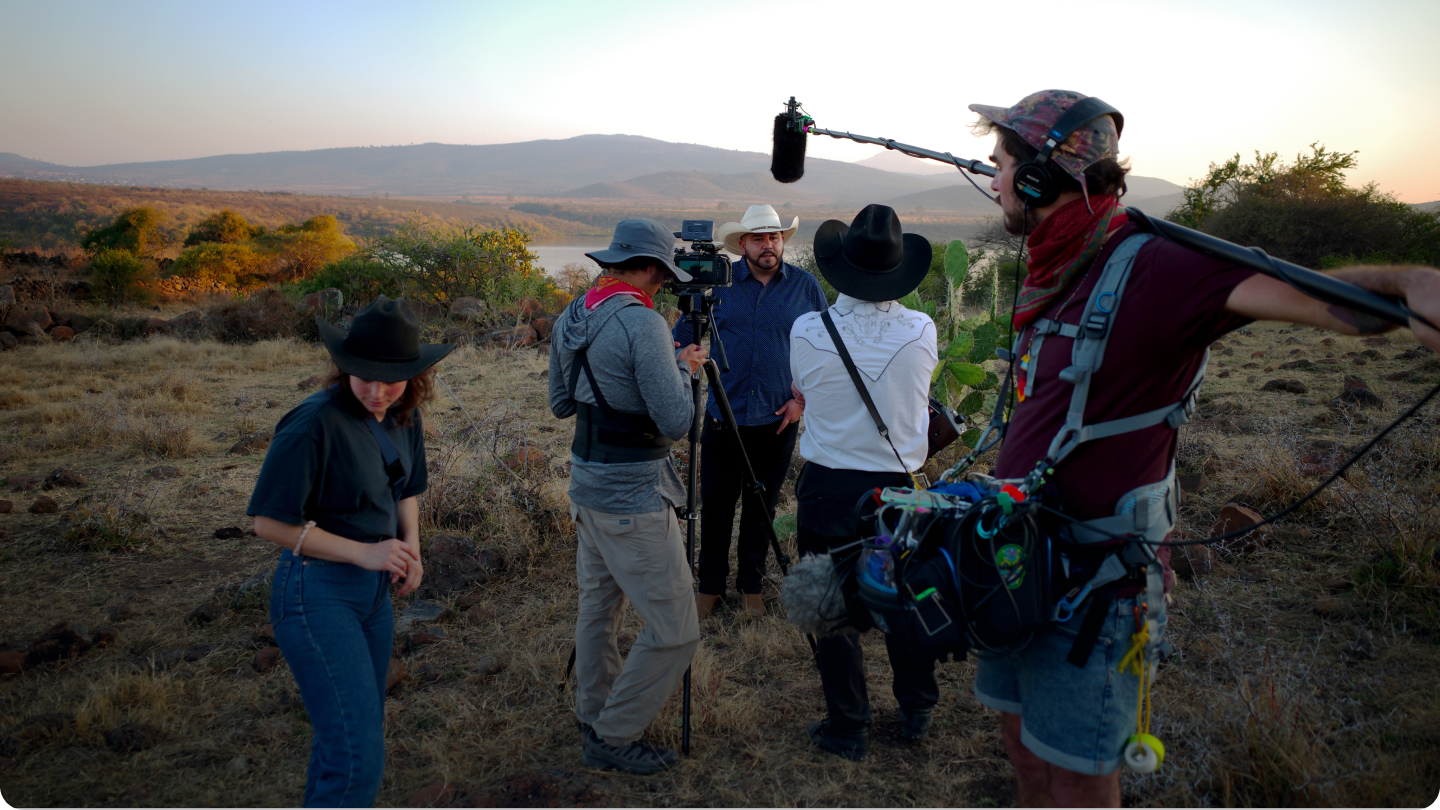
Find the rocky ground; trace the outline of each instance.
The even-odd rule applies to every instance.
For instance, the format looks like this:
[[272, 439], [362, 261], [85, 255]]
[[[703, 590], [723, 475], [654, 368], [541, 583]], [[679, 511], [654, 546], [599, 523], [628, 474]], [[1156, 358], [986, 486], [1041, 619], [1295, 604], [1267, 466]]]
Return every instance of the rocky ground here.
[[[115, 345], [88, 339], [20, 346], [0, 356], [0, 791], [13, 806], [294, 805], [300, 801], [311, 731], [291, 676], [267, 628], [268, 579], [277, 549], [252, 535], [245, 508], [271, 427], [324, 371], [324, 352], [311, 344], [194, 342], [158, 335]], [[995, 716], [971, 697], [972, 661], [941, 666], [943, 694], [932, 739], [916, 747], [900, 742], [881, 638], [864, 637], [877, 721], [871, 761], [857, 765], [817, 754], [802, 731], [824, 708], [807, 648], [770, 592], [771, 616], [750, 622], [727, 604], [708, 621], [694, 667], [694, 749], [675, 771], [648, 778], [622, 777], [581, 768], [569, 685], [562, 684], [574, 612], [573, 537], [564, 497], [569, 426], [549, 417], [543, 352], [487, 348], [458, 350], [441, 368], [459, 403], [444, 391], [427, 412], [431, 488], [421, 504], [429, 574], [424, 592], [399, 601], [387, 727], [388, 763], [379, 802], [388, 805], [845, 805], [1006, 806], [1015, 798]], [[1313, 503], [1269, 528], [1210, 551], [1190, 546], [1171, 607], [1173, 639], [1182, 654], [1164, 666], [1155, 691], [1155, 732], [1168, 745], [1165, 765], [1157, 775], [1124, 779], [1127, 803], [1163, 805], [1428, 805], [1440, 789], [1440, 567], [1440, 456], [1433, 403]], [[1182, 432], [1180, 464], [1188, 488], [1180, 535], [1191, 539], [1245, 524], [1306, 492], [1362, 442], [1440, 381], [1440, 364], [1405, 335], [1367, 341], [1266, 324], [1217, 343], [1198, 419]], [[680, 705], [676, 698], [650, 729], [654, 740], [678, 746]], [[623, 651], [641, 624], [632, 613], [624, 626]], [[794, 510], [789, 484], [781, 508]]]

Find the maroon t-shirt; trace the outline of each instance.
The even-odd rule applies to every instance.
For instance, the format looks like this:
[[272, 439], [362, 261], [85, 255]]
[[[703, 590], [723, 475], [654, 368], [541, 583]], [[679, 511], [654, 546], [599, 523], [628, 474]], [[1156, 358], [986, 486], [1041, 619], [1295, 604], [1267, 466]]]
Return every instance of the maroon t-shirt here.
[[[1126, 284], [1101, 365], [1090, 386], [1085, 415], [1086, 425], [1144, 413], [1180, 401], [1193, 380], [1206, 347], [1222, 335], [1250, 321], [1224, 309], [1232, 289], [1254, 272], [1195, 252], [1155, 236], [1140, 249]], [[1059, 485], [1063, 511], [1079, 520], [1112, 516], [1120, 496], [1137, 487], [1165, 478], [1177, 444], [1177, 432], [1162, 423], [1145, 429], [1079, 444], [1056, 468], [1052, 480]], [[1057, 376], [1072, 363], [1073, 339], [1050, 334], [1043, 341], [1031, 393], [1016, 407], [995, 468], [998, 477], [1017, 478], [1031, 473], [1064, 423], [1074, 388]], [[1085, 275], [1054, 301], [1042, 316], [1077, 325], [1106, 260], [1125, 239], [1139, 230], [1128, 223], [1111, 236]], [[1019, 356], [1028, 354], [1035, 331], [1033, 323], [1023, 331]]]

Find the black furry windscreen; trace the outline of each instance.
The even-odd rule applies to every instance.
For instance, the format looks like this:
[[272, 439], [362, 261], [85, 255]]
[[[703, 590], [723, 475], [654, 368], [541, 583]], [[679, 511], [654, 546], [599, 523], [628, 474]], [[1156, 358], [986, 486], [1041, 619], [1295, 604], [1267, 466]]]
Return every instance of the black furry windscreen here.
[[793, 183], [803, 178], [807, 133], [791, 126], [792, 118], [788, 113], [776, 115], [774, 125], [771, 174], [780, 183]]

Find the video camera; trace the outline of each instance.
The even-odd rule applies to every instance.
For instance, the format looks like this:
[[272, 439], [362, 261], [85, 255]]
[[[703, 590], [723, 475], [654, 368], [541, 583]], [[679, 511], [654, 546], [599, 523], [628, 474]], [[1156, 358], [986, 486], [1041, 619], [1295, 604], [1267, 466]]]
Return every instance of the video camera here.
[[682, 231], [674, 233], [676, 238], [690, 242], [689, 249], [675, 248], [675, 264], [693, 277], [689, 282], [670, 281], [672, 288], [681, 295], [702, 294], [707, 290], [717, 287], [729, 287], [732, 283], [731, 261], [713, 241], [713, 221], [697, 220], [683, 220]]

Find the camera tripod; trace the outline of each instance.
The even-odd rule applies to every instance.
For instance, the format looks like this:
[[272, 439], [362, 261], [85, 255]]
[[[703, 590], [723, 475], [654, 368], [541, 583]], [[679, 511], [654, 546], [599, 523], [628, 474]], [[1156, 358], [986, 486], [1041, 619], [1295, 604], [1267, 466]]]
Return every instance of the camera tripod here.
[[[729, 367], [718, 331], [711, 330], [709, 338], [714, 357], [706, 359], [703, 367], [711, 389], [717, 401], [725, 429], [734, 432], [742, 461], [743, 492], [751, 494], [761, 511], [769, 541], [782, 575], [788, 574], [791, 558], [781, 547], [773, 525], [773, 516], [764, 498], [765, 486], [757, 478], [739, 435], [738, 426], [719, 375], [721, 370], [728, 371]], [[691, 374], [691, 382], [694, 417], [689, 435], [689, 459], [687, 479], [686, 538], [687, 563], [693, 570], [696, 529], [700, 515], [697, 509], [697, 455], [704, 409], [699, 376]], [[713, 325], [713, 287], [679, 285], [677, 289], [681, 311], [690, 322], [692, 341], [698, 345], [704, 337], [707, 326]], [[689, 754], [691, 703], [691, 669], [687, 667], [684, 678], [682, 733], [682, 753]]]

